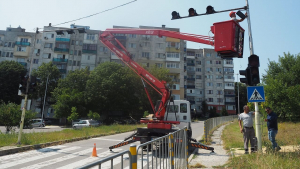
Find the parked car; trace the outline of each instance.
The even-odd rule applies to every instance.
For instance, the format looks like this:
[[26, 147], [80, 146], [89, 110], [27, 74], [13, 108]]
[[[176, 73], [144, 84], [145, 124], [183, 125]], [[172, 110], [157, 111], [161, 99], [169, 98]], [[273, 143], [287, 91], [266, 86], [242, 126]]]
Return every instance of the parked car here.
[[92, 120], [81, 120], [77, 123], [73, 125], [73, 127], [74, 129], [86, 127], [96, 127], [100, 125], [100, 123], [98, 121], [94, 120], [90, 119]]
[[52, 121], [49, 119], [44, 119], [46, 125], [48, 125], [52, 124]]
[[75, 119], [77, 120], [72, 120], [72, 125], [73, 127], [75, 123], [76, 124], [80, 122], [82, 120], [80, 119]]
[[34, 127], [45, 127], [45, 121], [41, 119], [32, 119], [31, 122], [31, 126]]

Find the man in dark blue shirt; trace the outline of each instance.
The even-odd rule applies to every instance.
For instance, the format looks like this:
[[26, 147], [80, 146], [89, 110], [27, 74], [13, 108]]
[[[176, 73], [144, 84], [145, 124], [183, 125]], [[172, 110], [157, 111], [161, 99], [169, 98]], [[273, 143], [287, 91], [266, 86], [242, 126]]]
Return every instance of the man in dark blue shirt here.
[[267, 119], [264, 120], [267, 121], [268, 133], [268, 137], [269, 139], [272, 143], [273, 149], [279, 151], [281, 148], [278, 146], [276, 141], [275, 140], [276, 135], [278, 132], [278, 128], [277, 115], [272, 111], [270, 107], [266, 107], [265, 111], [266, 111], [268, 115], [267, 114]]

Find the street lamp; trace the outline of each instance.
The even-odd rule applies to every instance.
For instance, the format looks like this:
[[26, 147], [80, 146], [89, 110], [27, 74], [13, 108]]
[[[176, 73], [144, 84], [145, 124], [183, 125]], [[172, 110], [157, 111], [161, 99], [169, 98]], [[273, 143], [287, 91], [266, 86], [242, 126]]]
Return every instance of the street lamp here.
[[44, 97], [43, 107], [42, 112], [42, 116], [41, 114], [42, 118], [42, 122], [43, 121], [44, 113], [45, 102], [47, 89], [48, 81], [49, 77], [51, 74], [50, 72], [47, 77], [46, 85]]

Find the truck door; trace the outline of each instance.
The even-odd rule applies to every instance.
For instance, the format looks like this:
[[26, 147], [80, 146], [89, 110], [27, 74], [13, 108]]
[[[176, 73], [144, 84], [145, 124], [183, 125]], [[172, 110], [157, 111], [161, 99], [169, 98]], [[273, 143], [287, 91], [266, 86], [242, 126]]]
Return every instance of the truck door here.
[[165, 121], [175, 121], [186, 122], [190, 122], [190, 116], [188, 107], [187, 103], [182, 103], [178, 102], [176, 103], [175, 101], [174, 106], [172, 102], [169, 106], [168, 104], [166, 115], [165, 113]]

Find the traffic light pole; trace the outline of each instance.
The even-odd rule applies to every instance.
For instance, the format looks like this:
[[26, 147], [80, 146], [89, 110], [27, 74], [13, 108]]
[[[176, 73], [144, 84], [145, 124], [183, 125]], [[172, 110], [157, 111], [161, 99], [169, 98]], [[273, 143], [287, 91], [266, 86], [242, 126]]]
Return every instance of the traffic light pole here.
[[[33, 45], [33, 51], [31, 57], [30, 67], [28, 77], [29, 77], [27, 83], [25, 97], [24, 101], [24, 105], [22, 109], [22, 112], [20, 124], [19, 132], [17, 144], [21, 145], [21, 138], [23, 130], [25, 115], [25, 113], [27, 108], [28, 96], [28, 92], [31, 78], [30, 80], [30, 78], [33, 62], [33, 58], [34, 50], [36, 41], [36, 37], [37, 33], [36, 31], [35, 37], [33, 41], [34, 42]], [[37, 29], [38, 31], [38, 28]]]
[[[257, 150], [261, 152], [262, 150], [262, 140], [261, 135], [262, 137], [261, 128], [261, 121], [260, 119], [261, 115], [258, 110], [258, 102], [254, 102], [255, 106], [255, 121], [256, 129], [257, 145]], [[253, 55], [254, 53], [253, 45], [252, 32], [251, 27], [250, 16], [249, 5], [248, 0], [246, 0], [247, 12], [248, 18], [247, 16], [248, 28], [249, 41], [250, 55]]]

